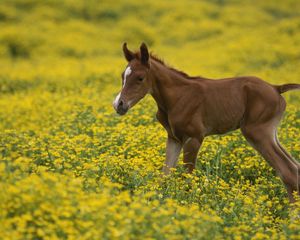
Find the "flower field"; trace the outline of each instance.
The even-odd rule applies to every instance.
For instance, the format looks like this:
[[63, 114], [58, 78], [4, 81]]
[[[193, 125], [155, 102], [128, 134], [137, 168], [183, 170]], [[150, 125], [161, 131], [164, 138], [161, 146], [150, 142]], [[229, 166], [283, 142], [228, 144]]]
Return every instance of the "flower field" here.
[[[192, 174], [185, 174], [181, 160], [170, 176], [161, 176], [165, 153], [166, 132], [156, 119], [156, 106], [154, 100], [148, 96], [121, 118], [112, 108], [112, 101], [121, 88], [121, 74], [127, 65], [120, 48], [125, 40], [129, 48], [135, 51], [143, 40], [154, 53], [163, 58], [169, 64], [190, 74], [214, 78], [247, 75], [254, 75], [274, 84], [300, 83], [300, 2], [296, 0], [274, 1], [244, 0], [181, 1], [95, 0], [1, 0], [0, 5], [0, 239], [245, 239], [300, 239], [300, 199], [291, 207], [284, 186], [266, 161], [250, 147], [239, 131], [220, 136], [214, 136], [206, 138], [199, 154], [196, 171]], [[299, 161], [300, 155], [300, 91], [292, 91], [284, 94], [287, 104], [287, 110], [279, 128], [279, 138], [285, 148]]]

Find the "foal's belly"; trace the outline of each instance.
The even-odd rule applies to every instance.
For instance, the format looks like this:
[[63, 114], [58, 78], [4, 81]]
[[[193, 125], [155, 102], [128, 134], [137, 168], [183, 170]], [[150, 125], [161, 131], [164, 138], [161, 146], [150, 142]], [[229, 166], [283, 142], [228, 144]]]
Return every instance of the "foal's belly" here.
[[206, 134], [207, 136], [210, 135], [220, 134], [224, 134], [229, 132], [240, 128], [240, 121], [236, 121], [229, 124], [228, 123], [222, 124], [224, 123], [217, 124], [213, 126], [211, 125], [207, 126], [207, 130]]
[[206, 128], [207, 135], [219, 134], [223, 134], [228, 132], [239, 128], [244, 115], [245, 110], [245, 106], [242, 97], [232, 94], [230, 98], [221, 99], [215, 98], [211, 104], [206, 105], [204, 112], [202, 116], [205, 128]]

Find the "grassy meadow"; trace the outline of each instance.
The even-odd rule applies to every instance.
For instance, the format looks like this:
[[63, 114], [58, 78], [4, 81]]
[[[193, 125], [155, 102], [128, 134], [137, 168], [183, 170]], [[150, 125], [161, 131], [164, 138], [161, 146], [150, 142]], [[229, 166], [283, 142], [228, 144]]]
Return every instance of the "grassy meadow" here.
[[[283, 185], [269, 165], [247, 143], [238, 130], [223, 136], [213, 136], [206, 139], [198, 156], [197, 170], [191, 175], [184, 172], [181, 160], [170, 176], [162, 177], [160, 173], [165, 157], [166, 132], [156, 119], [156, 106], [154, 100], [148, 96], [121, 118], [113, 111], [112, 102], [121, 87], [121, 74], [126, 65], [121, 48], [123, 42], [127, 41], [129, 49], [136, 50], [142, 41], [146, 42], [151, 50], [172, 66], [190, 74], [213, 78], [247, 75], [255, 75], [275, 84], [300, 83], [300, 0], [265, 1], [253, 0], [170, 1], [106, 0], [0, 0], [0, 239], [249, 239], [300, 239], [300, 200], [291, 208]], [[279, 138], [287, 150], [299, 161], [300, 157], [300, 91], [284, 93], [287, 103], [287, 110], [279, 129]]]

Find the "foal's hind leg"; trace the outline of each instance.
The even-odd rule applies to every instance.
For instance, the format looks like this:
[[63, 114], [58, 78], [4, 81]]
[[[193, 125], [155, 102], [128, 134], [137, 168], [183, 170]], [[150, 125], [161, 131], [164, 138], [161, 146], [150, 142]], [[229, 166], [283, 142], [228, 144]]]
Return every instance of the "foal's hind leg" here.
[[298, 191], [299, 180], [298, 179], [298, 167], [284, 152], [279, 145], [276, 140], [276, 124], [272, 123], [263, 123], [257, 124], [245, 125], [241, 127], [242, 132], [251, 145], [263, 156], [276, 171], [282, 180], [286, 187], [290, 201], [293, 202], [295, 201], [293, 197], [293, 191]]
[[295, 160], [282, 146], [279, 141], [277, 134], [277, 130], [276, 133], [275, 139], [277, 144], [281, 150], [282, 152], [285, 156], [287, 158], [293, 163], [294, 163], [294, 164], [298, 171], [297, 172], [297, 190], [300, 195], [300, 163]]

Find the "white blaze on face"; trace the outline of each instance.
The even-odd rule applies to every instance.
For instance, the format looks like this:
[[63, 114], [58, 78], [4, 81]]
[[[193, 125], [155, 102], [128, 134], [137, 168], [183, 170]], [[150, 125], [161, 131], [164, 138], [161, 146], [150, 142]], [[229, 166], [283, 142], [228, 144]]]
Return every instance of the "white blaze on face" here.
[[130, 75], [132, 71], [130, 67], [127, 67], [124, 73], [124, 77], [123, 88], [125, 87], [127, 75], [128, 77]]
[[[126, 79], [131, 73], [132, 72], [131, 67], [127, 67], [124, 72], [124, 79], [122, 88], [124, 88], [126, 83]], [[113, 103], [114, 108], [117, 109], [119, 102], [121, 94], [121, 91], [116, 97]]]

